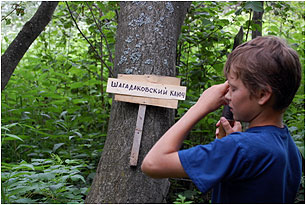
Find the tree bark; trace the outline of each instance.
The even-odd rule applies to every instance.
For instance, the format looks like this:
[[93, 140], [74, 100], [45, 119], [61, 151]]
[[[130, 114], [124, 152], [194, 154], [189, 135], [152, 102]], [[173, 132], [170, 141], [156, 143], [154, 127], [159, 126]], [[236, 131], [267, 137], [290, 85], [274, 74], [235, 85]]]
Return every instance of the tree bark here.
[[[84, 203], [160, 203], [164, 202], [169, 187], [169, 183], [167, 179], [153, 179], [146, 176], [141, 172], [140, 165], [145, 155], [155, 143], [171, 126], [174, 122], [174, 110], [170, 109], [151, 106], [147, 106], [137, 167], [129, 167], [129, 160], [135, 129], [138, 110], [138, 104], [113, 101], [108, 128], [108, 133], [104, 148], [91, 189]], [[116, 74], [152, 74], [166, 76], [175, 76], [176, 69], [175, 65], [177, 41], [181, 30], [181, 26], [191, 2], [156, 2], [121, 2], [120, 7], [119, 22], [116, 37], [115, 64], [115, 70]]]
[[34, 15], [23, 27], [21, 31], [19, 32], [17, 36], [9, 46], [5, 52], [1, 57], [1, 91], [5, 88], [8, 82], [16, 67], [28, 49], [34, 41], [40, 34], [44, 29], [50, 21], [55, 10], [59, 2], [52, 1], [54, 2], [45, 2], [43, 1]]
[[236, 35], [234, 39], [234, 43], [233, 46], [232, 51], [238, 46], [243, 43], [243, 37], [244, 33], [243, 30], [243, 26], [241, 26], [239, 31]]
[[[256, 38], [258, 36], [262, 36], [262, 21], [264, 10], [261, 12], [257, 12], [255, 11], [254, 10], [252, 19], [253, 23], [254, 23], [258, 25], [259, 25], [260, 29], [261, 30], [256, 29], [256, 31], [252, 31], [252, 39]], [[260, 3], [262, 4], [262, 9], [263, 7], [263, 2], [261, 1]]]

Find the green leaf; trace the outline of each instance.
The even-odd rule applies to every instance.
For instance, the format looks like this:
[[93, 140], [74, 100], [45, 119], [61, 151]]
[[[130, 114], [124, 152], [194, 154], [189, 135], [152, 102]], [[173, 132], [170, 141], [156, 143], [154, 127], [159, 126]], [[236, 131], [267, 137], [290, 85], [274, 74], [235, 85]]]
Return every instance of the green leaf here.
[[84, 86], [84, 83], [82, 82], [74, 82], [76, 83], [72, 83], [70, 86], [71, 90], [72, 89], [80, 88]]
[[54, 144], [53, 149], [53, 150], [51, 151], [56, 152], [57, 148], [58, 149], [66, 143], [57, 143], [59, 144]]
[[87, 188], [88, 187], [84, 187], [80, 189], [81, 193], [85, 195], [87, 195], [88, 190], [89, 192], [89, 187]]
[[68, 112], [66, 110], [64, 111], [60, 114], [59, 118], [64, 118], [65, 120], [66, 116], [66, 115]]
[[116, 14], [114, 11], [110, 11], [105, 14], [107, 15], [102, 16], [101, 20], [102, 18], [102, 20], [105, 19], [109, 19], [110, 20], [114, 18]]
[[238, 9], [236, 12], [235, 10], [235, 15], [237, 16], [241, 14], [242, 12], [242, 8]]
[[57, 183], [59, 184], [49, 186], [49, 188], [53, 191], [55, 191], [65, 186], [67, 184], [63, 183]]
[[263, 7], [261, 2], [259, 1], [253, 2], [255, 1], [247, 1], [244, 7], [244, 8], [248, 10], [248, 9], [252, 9], [252, 10], [257, 12], [261, 12], [263, 11]]
[[14, 203], [21, 204], [37, 204], [37, 202], [36, 201], [29, 198], [20, 198], [16, 200], [15, 199]]
[[89, 102], [84, 99], [75, 99], [71, 101], [74, 103], [72, 104], [79, 104], [85, 103]]
[[55, 174], [48, 172], [44, 173], [35, 174], [37, 175], [34, 177], [40, 180], [49, 180], [49, 181], [53, 179], [55, 179]]
[[22, 141], [24, 140], [19, 137], [15, 135], [11, 134], [4, 134], [5, 137], [2, 139], [3, 141], [18, 140], [24, 142]]
[[74, 133], [80, 137], [81, 138], [82, 138], [82, 134], [76, 131]]
[[23, 165], [23, 163], [17, 166], [12, 168], [13, 169], [19, 169], [17, 170], [22, 169], [30, 169], [34, 171], [35, 169], [33, 165], [31, 164], [24, 163]]
[[305, 157], [305, 147], [303, 146], [299, 146], [298, 148], [303, 157], [304, 159]]
[[270, 30], [276, 33], [280, 32], [279, 31], [279, 28], [277, 26], [273, 25], [271, 27], [270, 25]]
[[76, 174], [78, 175], [74, 175], [70, 176], [71, 180], [74, 181], [82, 180], [85, 184], [86, 182], [83, 176]]
[[[209, 25], [211, 25], [213, 23], [207, 19], [202, 19], [202, 23], [204, 26]], [[187, 38], [189, 38], [188, 36]]]
[[236, 12], [234, 11], [236, 10], [231, 10], [224, 15], [227, 16], [228, 16]]
[[6, 19], [6, 25], [10, 25], [11, 23], [11, 19]]
[[32, 175], [33, 173], [34, 172], [24, 171], [17, 171], [19, 172], [15, 172], [9, 177], [11, 178], [15, 178], [19, 176], [28, 175]]

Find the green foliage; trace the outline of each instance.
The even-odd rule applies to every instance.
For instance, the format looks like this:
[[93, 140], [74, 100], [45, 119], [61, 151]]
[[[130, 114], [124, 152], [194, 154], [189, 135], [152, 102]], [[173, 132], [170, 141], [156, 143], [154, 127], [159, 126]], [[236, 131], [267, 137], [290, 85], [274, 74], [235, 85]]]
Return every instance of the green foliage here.
[[[87, 42], [80, 36], [74, 27], [64, 4], [60, 2], [52, 21], [26, 54], [20, 63], [2, 95], [2, 140], [2, 183], [3, 203], [82, 203], [85, 198], [85, 194], [91, 184], [104, 144], [106, 135], [110, 104], [109, 95], [105, 92], [106, 82], [100, 79], [107, 79], [108, 75], [107, 71], [88, 48]], [[116, 22], [110, 20], [103, 30], [107, 36], [112, 38], [107, 41], [114, 43], [114, 35]], [[97, 2], [98, 6], [106, 10], [110, 4], [113, 10], [116, 5], [108, 2]], [[79, 12], [87, 5], [73, 2], [71, 6]], [[87, 13], [83, 18], [92, 24]], [[94, 42], [99, 38], [88, 38]], [[114, 48], [110, 46], [110, 50], [114, 53]], [[108, 66], [112, 66], [112, 62], [108, 62]], [[45, 176], [53, 176], [41, 180]], [[11, 167], [15, 171], [9, 171]]]
[[10, 25], [12, 22], [12, 18], [9, 16], [12, 15], [14, 13], [18, 16], [23, 16], [25, 13], [25, 6], [23, 2], [16, 3], [12, 2], [11, 7], [9, 13], [1, 18], [1, 21], [5, 21], [6, 26], [7, 25]]
[[305, 175], [303, 175], [302, 178], [300, 187], [299, 192], [298, 192], [294, 203], [304, 204], [305, 202]]
[[178, 194], [178, 197], [174, 203], [175, 204], [191, 204], [194, 202], [192, 201], [186, 201], [186, 196], [184, 196], [180, 194]]
[[81, 160], [68, 160], [62, 161], [59, 155], [51, 154], [49, 159], [37, 159], [33, 158], [30, 163], [23, 161], [16, 165], [2, 162], [1, 182], [2, 184], [1, 188], [2, 193], [1, 202], [4, 203], [56, 203], [81, 203], [88, 190], [86, 186], [86, 181], [82, 175], [81, 170], [87, 169], [87, 165]]
[[[112, 97], [106, 93], [106, 81], [109, 76], [108, 68], [113, 68], [115, 38], [119, 6], [117, 2], [99, 2], [67, 2], [81, 30], [88, 39], [92, 46], [84, 39], [77, 29], [64, 2], [60, 2], [52, 20], [45, 30], [36, 40], [17, 67], [6, 88], [1, 94], [2, 100], [1, 105], [1, 148], [2, 156], [1, 203], [83, 203], [94, 176], [106, 137]], [[227, 54], [231, 53], [234, 37], [242, 26], [245, 30], [258, 28], [248, 20], [253, 11], [262, 11], [260, 2], [207, 2], [193, 2], [185, 20], [177, 49], [177, 73], [182, 81], [182, 85], [187, 86], [187, 99], [179, 104], [176, 120], [180, 118], [197, 100], [202, 92], [212, 85], [224, 82], [223, 69]], [[300, 55], [303, 71], [301, 86], [293, 102], [286, 112], [284, 119], [298, 147], [305, 158], [305, 131], [304, 127], [305, 117], [305, 81], [304, 77], [305, 57], [305, 22], [304, 18], [305, 8], [303, 2], [264, 2], [263, 35], [277, 35], [285, 38]], [[2, 28], [1, 51], [3, 53], [27, 19], [35, 12], [39, 4], [31, 2], [14, 3], [2, 2], [1, 6], [3, 18]], [[167, 198], [170, 203], [209, 203], [210, 193], [205, 195], [197, 191], [196, 187], [189, 181], [171, 179], [172, 184]], [[214, 139], [215, 126], [221, 114], [221, 108], [200, 121], [191, 132], [182, 146], [186, 148], [196, 145], [208, 143]], [[304, 202], [304, 179], [296, 202]], [[243, 40], [248, 39], [245, 33]]]
[[285, 114], [285, 122], [292, 136], [302, 155], [305, 159], [305, 125], [303, 124], [305, 121], [305, 106], [304, 108], [305, 100], [305, 96], [306, 95], [302, 94], [303, 95], [297, 94], [294, 99], [292, 103], [289, 107]]

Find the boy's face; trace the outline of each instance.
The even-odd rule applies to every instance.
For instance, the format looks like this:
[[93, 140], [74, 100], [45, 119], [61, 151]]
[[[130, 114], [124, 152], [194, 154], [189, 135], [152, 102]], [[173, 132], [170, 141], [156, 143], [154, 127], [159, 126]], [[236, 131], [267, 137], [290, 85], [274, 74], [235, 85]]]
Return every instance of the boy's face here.
[[256, 118], [260, 112], [259, 106], [257, 102], [257, 97], [253, 96], [251, 98], [251, 95], [249, 91], [245, 86], [241, 80], [231, 71], [230, 72], [227, 77], [228, 79], [229, 86], [229, 90], [225, 96], [226, 100], [227, 100], [231, 110], [233, 114], [234, 119], [238, 121], [249, 122], [250, 122]]

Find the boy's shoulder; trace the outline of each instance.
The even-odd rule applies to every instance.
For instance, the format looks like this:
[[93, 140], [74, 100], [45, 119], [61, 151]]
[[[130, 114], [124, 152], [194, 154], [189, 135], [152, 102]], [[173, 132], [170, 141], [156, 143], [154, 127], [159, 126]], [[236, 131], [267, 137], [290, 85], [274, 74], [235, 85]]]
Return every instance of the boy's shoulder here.
[[286, 138], [290, 137], [290, 134], [287, 127], [285, 126], [282, 128], [281, 128], [274, 126], [259, 126], [257, 127], [253, 127], [248, 129], [244, 132], [235, 132], [230, 134], [229, 137], [232, 137], [234, 141], [240, 142], [245, 140], [248, 141], [263, 140], [266, 142], [276, 137], [276, 138], [280, 137], [283, 138], [287, 139]]
[[294, 143], [286, 126], [283, 128], [279, 128], [275, 126], [262, 126], [260, 127], [255, 127], [247, 129], [245, 132], [235, 132], [226, 137], [230, 140], [235, 141], [242, 150], [250, 157], [250, 155], [257, 156], [262, 156], [277, 155], [284, 154], [283, 152], [288, 149], [284, 145], [291, 147], [292, 149], [296, 149], [296, 145]]

